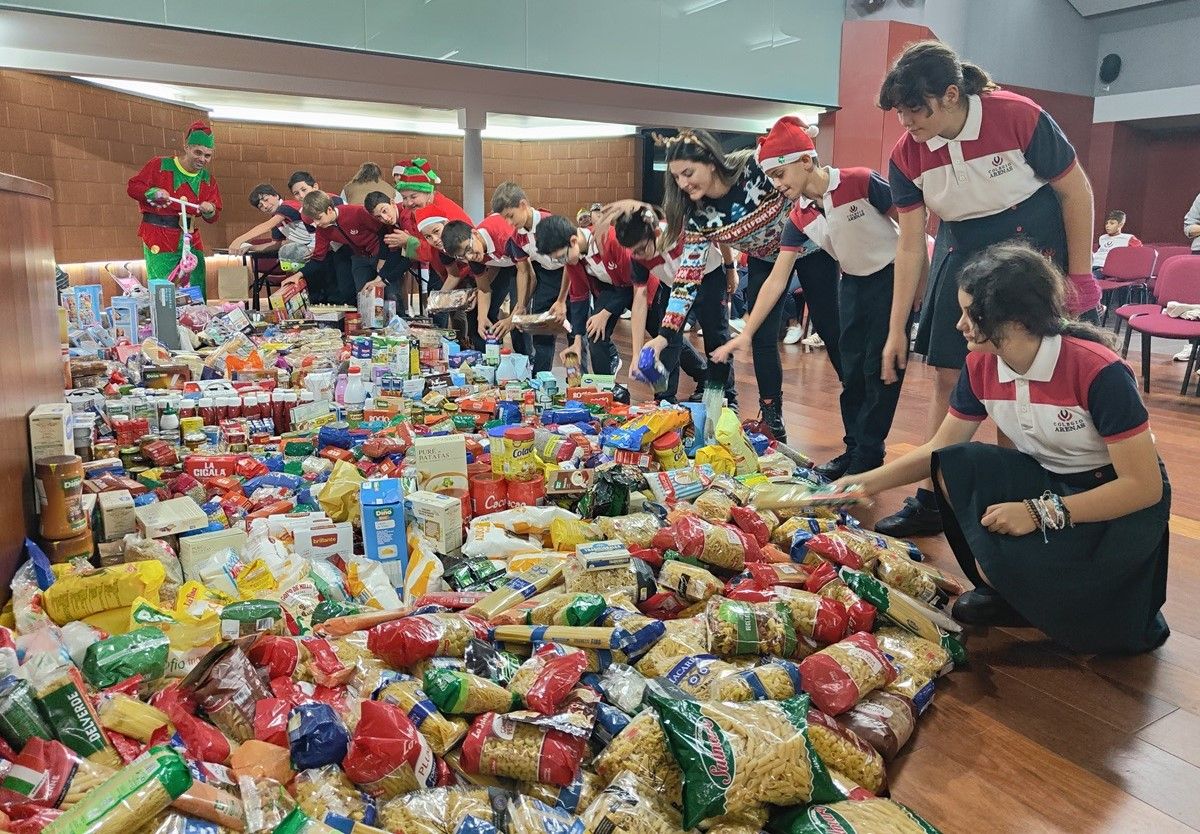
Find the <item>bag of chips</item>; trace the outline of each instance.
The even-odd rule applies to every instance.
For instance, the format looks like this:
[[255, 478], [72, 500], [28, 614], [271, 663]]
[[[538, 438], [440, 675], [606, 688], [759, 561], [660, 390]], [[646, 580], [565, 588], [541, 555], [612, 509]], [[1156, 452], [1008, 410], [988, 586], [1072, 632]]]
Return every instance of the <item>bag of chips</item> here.
[[812, 698], [814, 704], [828, 715], [837, 716], [854, 706], [867, 694], [892, 682], [896, 676], [896, 670], [880, 649], [873, 635], [866, 633], [856, 633], [804, 659], [800, 665], [804, 689]]
[[674, 700], [653, 693], [649, 696], [658, 713], [671, 750], [683, 773], [683, 828], [690, 828], [705, 819], [748, 810], [765, 803], [784, 806], [820, 801], [831, 801], [839, 794], [808, 739], [808, 698], [803, 695], [783, 701], [757, 701], [745, 703], [703, 703]]

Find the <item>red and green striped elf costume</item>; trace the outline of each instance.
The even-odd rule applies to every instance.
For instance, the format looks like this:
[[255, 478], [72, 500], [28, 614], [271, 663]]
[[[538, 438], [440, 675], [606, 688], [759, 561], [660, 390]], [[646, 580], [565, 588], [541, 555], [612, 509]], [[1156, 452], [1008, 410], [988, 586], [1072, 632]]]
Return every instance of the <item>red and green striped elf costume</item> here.
[[[210, 224], [218, 219], [222, 205], [217, 182], [208, 169], [214, 144], [211, 128], [202, 121], [194, 121], [186, 131], [183, 156], [165, 156], [152, 158], [128, 181], [127, 194], [138, 203], [142, 214], [138, 234], [143, 244], [148, 279], [167, 279], [182, 257], [182, 233], [180, 227], [180, 210], [178, 204], [166, 201], [166, 197], [177, 197], [202, 206], [200, 217]], [[205, 261], [203, 243], [195, 223], [196, 209], [188, 209], [192, 232], [190, 245], [198, 264], [191, 274], [190, 283], [205, 292]]]

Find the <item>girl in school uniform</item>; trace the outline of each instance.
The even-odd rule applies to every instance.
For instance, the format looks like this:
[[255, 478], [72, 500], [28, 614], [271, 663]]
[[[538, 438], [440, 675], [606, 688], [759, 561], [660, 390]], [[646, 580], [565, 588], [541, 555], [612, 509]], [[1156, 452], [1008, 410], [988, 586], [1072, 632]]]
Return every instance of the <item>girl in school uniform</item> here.
[[[1166, 598], [1170, 488], [1131, 369], [1112, 351], [1110, 337], [1095, 327], [1066, 317], [1067, 287], [1059, 270], [1044, 256], [1023, 245], [1003, 242], [975, 256], [956, 274], [957, 326], [970, 351], [950, 399], [948, 412], [933, 439], [892, 463], [852, 478], [869, 495], [932, 476], [948, 541], [963, 572], [977, 587], [959, 598], [952, 609], [956, 620], [974, 624], [1004, 623], [1022, 618], [1071, 651], [1090, 653], [1132, 653], [1152, 650], [1170, 635], [1160, 610]], [[969, 442], [988, 416], [1016, 448]]]
[[[935, 432], [967, 353], [967, 343], [954, 326], [958, 318], [956, 278], [969, 257], [996, 242], [1021, 240], [1047, 256], [1068, 275], [1067, 309], [1070, 315], [1095, 322], [1100, 292], [1090, 269], [1093, 204], [1091, 188], [1069, 141], [1051, 117], [1030, 99], [999, 89], [980, 67], [964, 62], [944, 43], [927, 41], [908, 46], [882, 82], [878, 103], [883, 110], [895, 110], [906, 131], [891, 153], [889, 181], [899, 216], [900, 236], [895, 264], [895, 287], [888, 338], [882, 354], [883, 380], [891, 383], [907, 362], [910, 317], [923, 279], [928, 276], [914, 350], [937, 370], [929, 414], [929, 433]], [[876, 530], [901, 537], [940, 533], [941, 524], [931, 490], [921, 489], [899, 512], [876, 523]], [[930, 212], [940, 220], [930, 267], [925, 231]]]

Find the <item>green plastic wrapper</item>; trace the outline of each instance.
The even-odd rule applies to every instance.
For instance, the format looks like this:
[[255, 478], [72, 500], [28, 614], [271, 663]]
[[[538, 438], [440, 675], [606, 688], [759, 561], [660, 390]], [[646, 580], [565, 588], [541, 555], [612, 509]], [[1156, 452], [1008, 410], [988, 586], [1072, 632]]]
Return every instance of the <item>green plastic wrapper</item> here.
[[313, 613], [311, 620], [312, 624], [316, 625], [331, 619], [344, 616], [355, 616], [365, 613], [368, 609], [363, 606], [354, 603], [342, 602], [330, 600], [324, 600], [318, 604]]
[[156, 746], [89, 792], [85, 798], [43, 828], [44, 834], [123, 834], [140, 829], [144, 824], [169, 806], [171, 802], [191, 788], [193, 780], [185, 762], [167, 746]]
[[806, 808], [789, 808], [775, 815], [767, 827], [774, 834], [882, 834], [940, 834], [940, 831], [905, 806], [887, 799], [869, 799], [865, 800], [840, 802], [828, 805], [813, 805]]
[[165, 673], [170, 647], [169, 639], [158, 627], [147, 626], [91, 644], [88, 648], [81, 668], [88, 682], [97, 689], [105, 689], [140, 673], [144, 681], [152, 681], [162, 677]]
[[742, 703], [700, 702], [671, 697], [669, 690], [649, 687], [647, 697], [656, 710], [673, 755], [683, 774], [683, 829], [691, 829], [703, 820], [753, 809], [763, 803], [784, 806], [844, 800], [808, 739], [808, 695], [801, 695], [781, 701], [754, 701]]
[[450, 714], [462, 714], [475, 715], [487, 712], [505, 713], [520, 706], [520, 697], [487, 678], [467, 672], [445, 669], [433, 668], [427, 670], [423, 677], [423, 689], [431, 701], [443, 712]]
[[589, 626], [596, 622], [604, 613], [608, 606], [604, 598], [598, 594], [588, 593], [577, 593], [570, 596], [569, 600], [563, 600], [560, 596], [525, 612], [525, 624], [544, 625]]
[[315, 454], [315, 444], [310, 440], [296, 440], [292, 439], [284, 441], [283, 452], [286, 457], [293, 458], [303, 458]]
[[912, 597], [888, 585], [870, 574], [843, 566], [838, 568], [838, 574], [852, 591], [877, 608], [887, 619], [917, 635], [942, 646], [950, 655], [956, 666], [967, 664], [967, 654], [960, 637], [961, 627], [945, 614]]
[[231, 640], [261, 632], [280, 634], [283, 627], [283, 612], [279, 601], [255, 599], [228, 604], [222, 609], [220, 615], [220, 625], [222, 639]]
[[8, 744], [16, 750], [21, 750], [30, 738], [36, 737], [52, 741], [57, 737], [47, 724], [37, 706], [32, 688], [27, 681], [14, 675], [8, 675], [0, 680], [0, 734]]

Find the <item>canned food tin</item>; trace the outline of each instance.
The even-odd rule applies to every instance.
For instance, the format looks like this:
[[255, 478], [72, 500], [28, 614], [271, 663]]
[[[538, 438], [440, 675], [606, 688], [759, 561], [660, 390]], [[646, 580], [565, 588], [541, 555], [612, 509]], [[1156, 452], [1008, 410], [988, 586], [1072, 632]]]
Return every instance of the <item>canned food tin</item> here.
[[473, 507], [473, 515], [477, 517], [506, 509], [508, 500], [508, 484], [503, 476], [489, 473], [482, 473], [471, 479], [471, 495]]
[[542, 506], [545, 502], [545, 478], [539, 474], [529, 478], [509, 480], [507, 484], [507, 507], [532, 506]]

